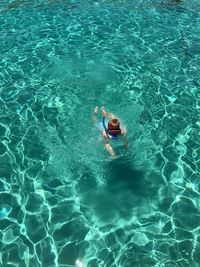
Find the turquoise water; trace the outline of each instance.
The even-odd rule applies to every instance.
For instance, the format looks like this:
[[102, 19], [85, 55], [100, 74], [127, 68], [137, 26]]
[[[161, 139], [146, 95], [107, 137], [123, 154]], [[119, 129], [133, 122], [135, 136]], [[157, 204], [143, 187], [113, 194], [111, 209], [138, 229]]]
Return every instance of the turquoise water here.
[[[200, 3], [195, 0], [169, 1], [149, 0], [62, 1], [13, 1], [3, 0], [0, 4], [0, 23], [1, 27], [0, 46], [0, 190], [0, 267], [35, 267], [39, 266], [46, 267], [149, 267], [200, 266], [200, 133]], [[128, 131], [129, 147], [128, 152], [120, 145], [116, 147], [119, 158], [112, 160], [104, 149], [99, 132], [92, 122], [91, 115], [95, 105], [103, 106], [120, 117]]]

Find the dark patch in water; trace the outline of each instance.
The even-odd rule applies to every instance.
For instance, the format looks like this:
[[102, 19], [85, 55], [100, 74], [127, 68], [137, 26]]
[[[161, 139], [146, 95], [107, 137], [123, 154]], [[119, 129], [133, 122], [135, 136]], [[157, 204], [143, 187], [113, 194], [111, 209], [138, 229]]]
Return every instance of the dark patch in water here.
[[110, 172], [111, 170], [111, 175], [110, 179], [107, 184], [109, 190], [113, 191], [112, 192], [120, 190], [120, 191], [125, 190], [131, 191], [132, 193], [137, 195], [138, 194], [140, 195], [143, 191], [142, 187], [143, 173], [137, 170], [134, 170], [132, 166], [126, 161], [126, 158], [122, 159], [118, 159], [113, 161], [109, 164]]

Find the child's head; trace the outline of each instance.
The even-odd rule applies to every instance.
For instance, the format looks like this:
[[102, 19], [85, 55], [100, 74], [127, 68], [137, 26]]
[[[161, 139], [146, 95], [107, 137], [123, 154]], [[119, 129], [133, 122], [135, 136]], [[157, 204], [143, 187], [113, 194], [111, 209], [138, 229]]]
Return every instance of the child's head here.
[[114, 118], [110, 120], [109, 119], [108, 126], [109, 131], [110, 130], [119, 129], [120, 128], [120, 124], [118, 120], [119, 119]]

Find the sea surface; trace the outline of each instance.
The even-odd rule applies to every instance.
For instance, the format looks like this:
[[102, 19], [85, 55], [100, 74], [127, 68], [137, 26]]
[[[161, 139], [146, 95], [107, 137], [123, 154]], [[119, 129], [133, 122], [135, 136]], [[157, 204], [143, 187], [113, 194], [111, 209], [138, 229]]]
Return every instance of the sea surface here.
[[[81, 0], [1, 0], [0, 5], [0, 266], [5, 267], [186, 267], [200, 267], [200, 0]], [[92, 112], [96, 106], [105, 107], [107, 111], [116, 114], [126, 129], [129, 146], [127, 151], [120, 142], [114, 145], [118, 158], [112, 159], [104, 148], [100, 132], [92, 120]], [[102, 116], [99, 112], [97, 123], [101, 123]]]

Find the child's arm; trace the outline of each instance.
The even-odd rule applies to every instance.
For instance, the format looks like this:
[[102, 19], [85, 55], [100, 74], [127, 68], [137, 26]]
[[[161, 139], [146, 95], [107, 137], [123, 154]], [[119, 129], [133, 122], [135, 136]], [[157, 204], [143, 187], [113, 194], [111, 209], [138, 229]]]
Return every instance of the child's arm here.
[[101, 110], [103, 114], [104, 115], [102, 116], [106, 116], [104, 114], [106, 114], [106, 115], [109, 119], [117, 118], [118, 120], [117, 116], [116, 116], [112, 113], [108, 113], [105, 109], [105, 107], [102, 107]]

